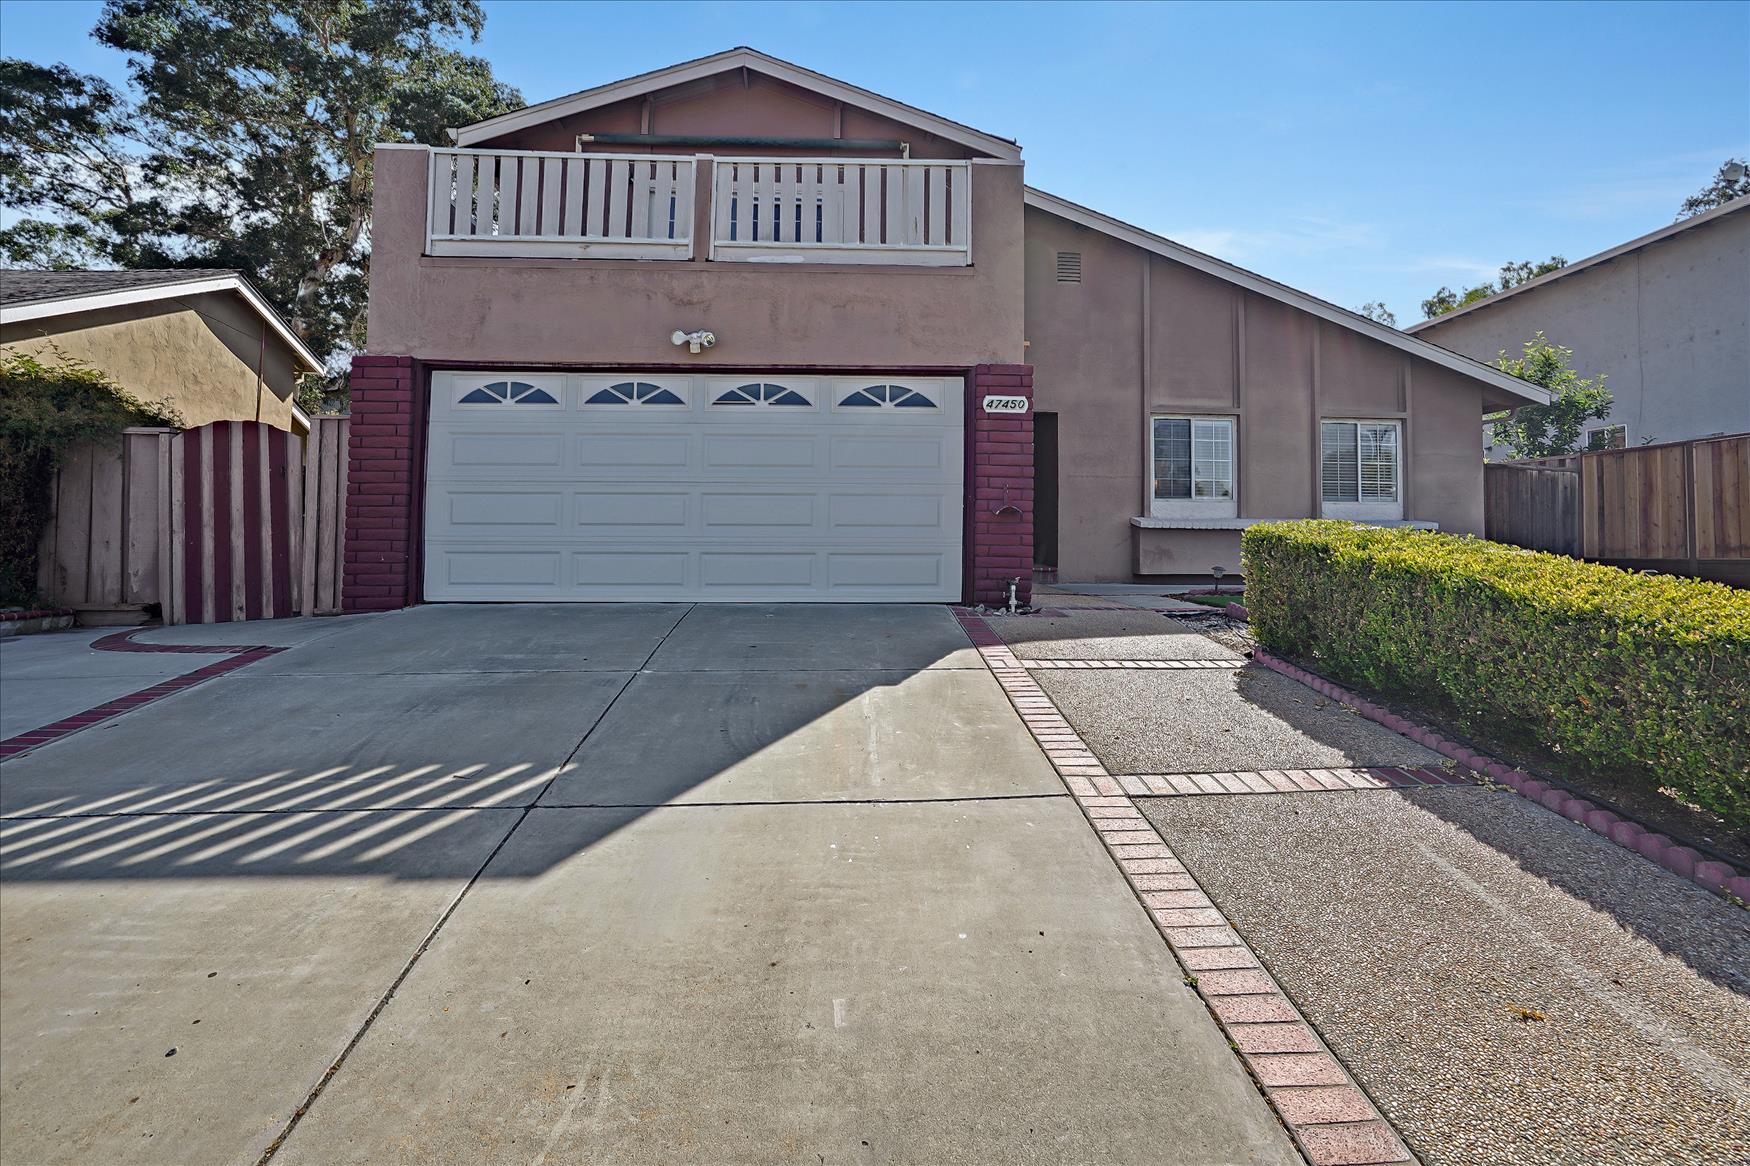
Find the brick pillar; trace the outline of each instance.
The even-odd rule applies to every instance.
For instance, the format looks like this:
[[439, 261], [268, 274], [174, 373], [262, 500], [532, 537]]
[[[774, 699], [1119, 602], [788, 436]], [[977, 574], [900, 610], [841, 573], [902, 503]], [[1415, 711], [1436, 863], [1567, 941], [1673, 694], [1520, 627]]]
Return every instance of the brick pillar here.
[[[969, 601], [997, 606], [1006, 603], [1008, 581], [1019, 577], [1019, 602], [1028, 603], [1031, 597], [1033, 549], [1034, 459], [1032, 400], [1032, 367], [1024, 364], [976, 365], [968, 391], [968, 453]], [[1026, 414], [985, 414], [982, 404], [986, 395], [1023, 396], [1029, 401]]]
[[355, 355], [350, 379], [351, 414], [342, 595], [343, 611], [364, 612], [402, 608], [412, 602], [411, 577], [416, 440], [412, 357]]

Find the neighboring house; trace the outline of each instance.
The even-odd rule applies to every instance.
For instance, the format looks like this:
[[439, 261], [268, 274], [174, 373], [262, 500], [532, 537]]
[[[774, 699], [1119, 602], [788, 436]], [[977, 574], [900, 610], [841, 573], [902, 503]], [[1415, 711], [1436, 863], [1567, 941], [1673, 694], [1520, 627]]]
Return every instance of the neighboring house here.
[[[1750, 431], [1750, 198], [1741, 198], [1407, 329], [1408, 333], [1481, 360], [1493, 361], [1502, 350], [1514, 357], [1540, 329], [1551, 342], [1573, 349], [1576, 371], [1588, 378], [1603, 374], [1615, 400], [1609, 417], [1588, 424], [1582, 448], [1613, 448]], [[1507, 455], [1490, 448], [1491, 461]]]
[[1071, 580], [1164, 579], [1238, 569], [1238, 532], [1251, 521], [1322, 514], [1481, 532], [1483, 491], [1474, 435], [1483, 412], [1548, 399], [1542, 390], [1472, 360], [1027, 186], [1018, 145], [743, 47], [561, 98], [454, 131], [455, 148], [378, 147], [367, 353], [355, 358], [345, 605], [359, 611], [428, 600], [1002, 600], [1012, 579], [1025, 600], [1036, 560]]
[[219, 420], [252, 420], [304, 434], [310, 425], [293, 400], [301, 375], [322, 372], [322, 365], [244, 277], [230, 270], [0, 270], [0, 346], [52, 360], [54, 349], [99, 369], [136, 396], [148, 400], [169, 400], [191, 427]]

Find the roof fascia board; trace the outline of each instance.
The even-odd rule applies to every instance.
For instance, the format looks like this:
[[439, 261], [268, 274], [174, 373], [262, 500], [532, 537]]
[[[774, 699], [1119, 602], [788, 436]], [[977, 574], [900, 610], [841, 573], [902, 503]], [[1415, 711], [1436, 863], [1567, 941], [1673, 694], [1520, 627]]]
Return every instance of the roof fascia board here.
[[234, 275], [168, 283], [32, 302], [0, 307], [0, 323], [23, 322], [164, 299], [227, 291], [237, 292], [294, 353], [310, 372], [323, 372], [325, 367], [248, 282]]
[[1551, 400], [1547, 391], [1492, 367], [1351, 312], [1317, 298], [1113, 218], [1029, 186], [1025, 194], [1026, 204], [1164, 257], [1253, 292], [1295, 308], [1441, 366], [1486, 383], [1527, 403], [1546, 404]]
[[875, 93], [746, 48], [739, 48], [550, 100], [455, 130], [455, 145], [462, 147], [580, 112], [713, 76], [737, 67], [745, 67], [919, 128], [947, 140], [1006, 159], [1019, 159], [1022, 150], [1017, 145]]
[[1414, 333], [1482, 308], [1493, 306], [1521, 292], [1536, 288], [1582, 272], [1592, 267], [1661, 241], [1687, 230], [1714, 222], [1728, 214], [1750, 210], [1750, 196], [1744, 196], [1685, 220], [1674, 223], [1610, 249], [1534, 278], [1436, 317], [1408, 326], [1404, 331]]

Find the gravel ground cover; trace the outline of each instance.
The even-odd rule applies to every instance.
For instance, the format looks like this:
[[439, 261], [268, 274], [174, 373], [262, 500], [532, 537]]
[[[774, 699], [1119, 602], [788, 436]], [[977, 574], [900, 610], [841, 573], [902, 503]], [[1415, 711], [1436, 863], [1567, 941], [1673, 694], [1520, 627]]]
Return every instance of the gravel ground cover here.
[[1750, 1161], [1750, 914], [1611, 845], [1571, 822], [1510, 794], [1470, 787], [1395, 793], [1139, 799], [1138, 804], [1428, 1166], [1633, 1166], [1674, 1163], [1714, 1166]]
[[1170, 619], [1150, 611], [1067, 611], [1060, 616], [991, 617], [987, 622], [1022, 659], [1230, 659], [1242, 662], [1235, 652], [1200, 633], [1185, 621]]
[[[1254, 666], [1231, 670], [1113, 672], [1041, 670], [1033, 675], [1109, 771], [1121, 774], [1248, 771], [1355, 766], [1416, 766], [1441, 764], [1437, 754], [1276, 673]], [[1214, 642], [1192, 633], [1185, 638]]]

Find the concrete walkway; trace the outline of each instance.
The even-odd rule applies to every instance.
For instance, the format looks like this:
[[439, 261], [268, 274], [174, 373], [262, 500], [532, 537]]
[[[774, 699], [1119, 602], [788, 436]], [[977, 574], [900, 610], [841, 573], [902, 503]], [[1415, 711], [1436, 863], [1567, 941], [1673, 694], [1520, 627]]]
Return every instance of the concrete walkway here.
[[1298, 1155], [948, 610], [933, 607], [435, 606], [350, 622], [305, 621], [151, 633], [166, 639], [292, 643], [285, 652], [9, 761], [0, 773], [0, 1157], [9, 1162], [323, 1163], [642, 1162], [1057, 1162], [1294, 1163]]
[[[1750, 915], [1533, 802], [1473, 784], [1438, 788], [1228, 793], [1134, 799], [1143, 816], [1427, 1166], [1750, 1162]], [[1111, 774], [1156, 790], [1160, 775], [1220, 775], [1226, 788], [1272, 790], [1287, 771], [1431, 765], [1436, 755], [1283, 676], [1256, 669], [1215, 640], [1159, 616], [1068, 609], [1061, 618], [989, 621]], [[1181, 670], [1045, 667], [1066, 660], [1193, 660], [1200, 666]]]

